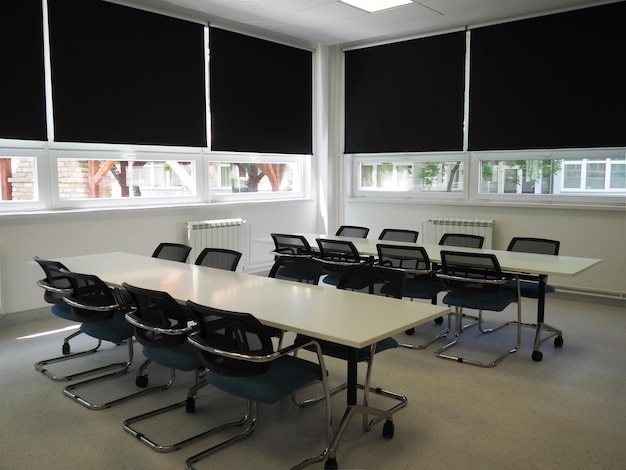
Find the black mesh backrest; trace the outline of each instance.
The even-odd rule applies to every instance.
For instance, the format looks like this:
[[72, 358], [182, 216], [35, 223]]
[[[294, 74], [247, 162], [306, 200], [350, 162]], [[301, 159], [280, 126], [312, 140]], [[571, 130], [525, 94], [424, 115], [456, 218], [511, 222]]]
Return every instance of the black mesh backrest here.
[[[273, 346], [269, 330], [264, 326], [252, 315], [245, 313], [226, 311], [197, 304], [191, 301], [186, 301], [199, 326], [199, 331], [193, 335], [194, 339], [204, 346], [215, 348], [224, 351], [253, 356], [265, 356], [274, 353]], [[262, 374], [271, 368], [271, 362], [254, 362], [227, 357], [211, 352], [199, 349], [203, 363], [211, 372], [227, 376], [242, 377]]]
[[431, 271], [431, 263], [428, 255], [425, 249], [420, 246], [404, 246], [377, 244], [378, 259], [378, 263], [383, 266], [410, 270]]
[[539, 254], [558, 255], [560, 247], [560, 241], [547, 239], [526, 237], [513, 237], [507, 249], [507, 251], [532, 253]]
[[75, 320], [86, 323], [91, 322], [99, 322], [112, 318], [115, 313], [120, 307], [120, 299], [116, 297], [115, 291], [95, 275], [78, 273], [62, 270], [63, 273], [71, 283], [72, 293], [65, 298], [79, 304], [91, 307], [91, 309], [72, 306], [72, 315]]
[[320, 257], [322, 260], [339, 262], [348, 262], [359, 263], [361, 258], [359, 253], [355, 246], [351, 241], [339, 240], [321, 239], [316, 239], [320, 252]]
[[[55, 304], [64, 303], [63, 298], [71, 292], [71, 285], [69, 279], [60, 270], [68, 270], [62, 263], [55, 261], [43, 259], [36, 256], [32, 259], [38, 263], [45, 273], [46, 278], [40, 281], [44, 288], [44, 300], [51, 304]], [[54, 289], [59, 289], [66, 292], [53, 292]], [[52, 290], [47, 290], [46, 287], [50, 287]]]
[[451, 233], [445, 233], [441, 238], [438, 245], [453, 246], [473, 248], [482, 248], [484, 243], [484, 238], [483, 236], [467, 234]]
[[483, 253], [472, 253], [448, 251], [441, 250], [441, 273], [445, 275], [454, 276], [464, 278], [464, 280], [452, 280], [443, 278], [443, 282], [448, 286], [455, 289], [463, 288], [468, 289], [478, 289], [499, 290], [500, 284], [487, 284], [471, 282], [475, 280], [502, 281], [503, 277], [500, 265], [496, 255]]
[[419, 235], [418, 231], [399, 229], [389, 229], [385, 228], [381, 233], [378, 240], [387, 240], [409, 242], [416, 242]]
[[191, 247], [183, 244], [175, 243], [160, 243], [155, 250], [152, 255], [152, 257], [174, 261], [186, 262], [188, 256], [191, 251]]
[[290, 234], [272, 233], [271, 235], [275, 245], [275, 251], [278, 253], [282, 253], [290, 255], [304, 255], [311, 254], [312, 250], [309, 243], [304, 236]]
[[199, 265], [209, 267], [227, 270], [236, 271], [240, 259], [242, 255], [242, 253], [233, 250], [221, 248], [204, 248], [195, 261], [195, 265]]
[[[190, 318], [186, 310], [167, 293], [136, 287], [123, 282], [123, 287], [130, 295], [134, 304], [133, 316], [140, 322], [150, 328], [174, 329], [185, 328]], [[135, 336], [141, 344], [152, 347], [169, 347], [184, 343], [187, 335], [170, 335], [151, 331], [135, 326]]]
[[385, 294], [384, 295], [397, 298], [402, 298], [402, 294], [406, 277], [406, 273], [401, 270], [386, 268], [384, 267], [362, 264], [348, 267], [343, 273], [337, 285], [338, 289], [359, 291], [367, 288], [368, 293], [379, 294], [381, 289], [385, 288]]
[[365, 227], [345, 225], [343, 225], [336, 232], [335, 236], [340, 236], [358, 238], [366, 238], [369, 232], [369, 228]]

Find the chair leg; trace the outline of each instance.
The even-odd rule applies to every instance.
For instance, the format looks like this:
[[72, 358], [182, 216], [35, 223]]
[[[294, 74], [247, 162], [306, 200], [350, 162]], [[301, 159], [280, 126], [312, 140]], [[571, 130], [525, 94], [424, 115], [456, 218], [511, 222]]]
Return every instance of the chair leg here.
[[[115, 372], [66, 386], [63, 391], [64, 395], [91, 410], [100, 410], [128, 400], [154, 391], [167, 389], [173, 382], [176, 375], [173, 369], [170, 378], [167, 383], [147, 388], [126, 396], [114, 399], [110, 401], [102, 403], [95, 403], [88, 400], [75, 393], [74, 391], [93, 384], [125, 375], [131, 367], [134, 351], [134, 345], [132, 339], [126, 341], [128, 348], [128, 357], [126, 361], [116, 364], [120, 368]], [[140, 368], [141, 373], [151, 362], [147, 359]], [[137, 386], [146, 386], [137, 381]]]
[[447, 337], [451, 330], [451, 315], [447, 315], [447, 329], [443, 332], [439, 334], [422, 344], [418, 345], [407, 343], [399, 343], [399, 347], [417, 350], [421, 350], [426, 348], [436, 341], [443, 338]]
[[98, 368], [67, 375], [58, 375], [46, 368], [47, 365], [61, 362], [92, 354], [98, 351], [101, 345], [101, 341], [99, 339], [96, 346], [88, 350], [70, 353], [69, 341], [83, 332], [79, 330], [68, 336], [64, 340], [62, 350], [64, 355], [57, 357], [43, 360], [34, 364], [35, 369], [40, 372], [53, 381], [68, 381], [101, 372], [103, 368]]
[[240, 433], [188, 458], [185, 463], [185, 469], [195, 469], [194, 464], [223, 448], [224, 448], [244, 438], [254, 431], [258, 417], [258, 405], [256, 402], [248, 400], [246, 414], [239, 420], [224, 424], [213, 429], [208, 432], [217, 432], [232, 426], [238, 426], [249, 423], [247, 427]]

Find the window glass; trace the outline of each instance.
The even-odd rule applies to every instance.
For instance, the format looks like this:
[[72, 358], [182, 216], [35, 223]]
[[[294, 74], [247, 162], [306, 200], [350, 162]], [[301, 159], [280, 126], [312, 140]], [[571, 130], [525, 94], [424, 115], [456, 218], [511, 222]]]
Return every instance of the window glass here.
[[0, 188], [2, 201], [34, 201], [38, 200], [38, 191], [36, 179], [36, 159], [31, 157], [5, 157], [0, 155]]
[[209, 166], [209, 175], [211, 196], [222, 195], [229, 195], [247, 193], [263, 193], [267, 194], [286, 193], [301, 193], [301, 165], [299, 160], [284, 162], [271, 162], [265, 163], [246, 161], [210, 161]]
[[407, 161], [379, 160], [368, 157], [363, 159], [357, 158], [356, 165], [357, 172], [360, 176], [356, 191], [401, 192], [436, 193], [454, 193], [463, 192], [464, 160], [428, 161], [421, 161], [418, 157], [413, 161]]
[[135, 198], [190, 196], [195, 194], [195, 165], [193, 161], [177, 160], [103, 160], [89, 159], [59, 158], [57, 162], [59, 199], [64, 200], [90, 199]]

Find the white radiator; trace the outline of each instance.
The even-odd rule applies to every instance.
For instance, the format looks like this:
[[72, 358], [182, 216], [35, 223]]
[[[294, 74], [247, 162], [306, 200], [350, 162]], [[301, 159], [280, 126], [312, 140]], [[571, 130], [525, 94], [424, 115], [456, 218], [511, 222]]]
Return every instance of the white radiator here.
[[444, 233], [458, 233], [478, 235], [485, 237], [483, 248], [488, 249], [492, 249], [493, 236], [493, 232], [495, 221], [482, 219], [450, 218], [434, 218], [428, 220], [423, 223], [423, 237], [424, 243], [437, 244]]
[[188, 258], [192, 264], [200, 252], [207, 247], [231, 249], [243, 253], [236, 271], [246, 271], [249, 264], [250, 240], [249, 224], [244, 220], [240, 218], [235, 218], [231, 219], [223, 219], [187, 222], [187, 241], [192, 250]]

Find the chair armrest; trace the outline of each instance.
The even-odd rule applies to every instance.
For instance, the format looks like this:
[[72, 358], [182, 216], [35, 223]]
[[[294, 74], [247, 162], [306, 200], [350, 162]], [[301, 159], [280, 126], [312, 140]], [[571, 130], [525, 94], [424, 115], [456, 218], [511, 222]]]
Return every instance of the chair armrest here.
[[104, 305], [97, 306], [95, 305], [89, 305], [83, 304], [75, 300], [70, 297], [64, 297], [63, 299], [69, 306], [85, 310], [100, 312], [106, 312], [120, 309], [122, 306], [118, 304]]
[[486, 279], [467, 277], [451, 275], [439, 272], [435, 273], [437, 278], [442, 279], [455, 281], [468, 282], [479, 284], [501, 285], [507, 283], [507, 278], [505, 277], [498, 279]]
[[181, 328], [165, 328], [152, 326], [145, 323], [131, 312], [127, 312], [125, 315], [126, 320], [132, 325], [138, 328], [157, 333], [174, 336], [183, 335], [187, 335], [197, 331], [198, 330], [198, 326], [196, 322], [190, 321], [187, 327]]
[[70, 288], [60, 288], [54, 287], [48, 284], [43, 279], [37, 281], [37, 285], [47, 291], [52, 293], [63, 294], [67, 295], [72, 293], [72, 289]]

